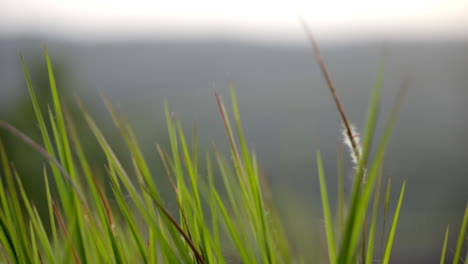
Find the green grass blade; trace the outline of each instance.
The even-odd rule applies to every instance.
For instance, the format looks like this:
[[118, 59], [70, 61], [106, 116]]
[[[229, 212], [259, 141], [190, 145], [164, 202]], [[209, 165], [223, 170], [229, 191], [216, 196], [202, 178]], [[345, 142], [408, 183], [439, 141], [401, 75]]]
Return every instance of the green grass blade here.
[[232, 84], [231, 83], [230, 88], [232, 104], [234, 119], [236, 124], [237, 132], [239, 140], [241, 147], [243, 159], [247, 172], [252, 172], [252, 165], [251, 160], [249, 155], [249, 151], [246, 143], [242, 127], [237, 101], [236, 95]]
[[338, 174], [338, 191], [337, 189], [338, 195], [338, 215], [339, 227], [340, 233], [344, 231], [345, 225], [345, 198], [343, 168], [343, 145], [344, 144], [340, 143], [338, 149], [338, 156], [337, 158], [338, 162], [337, 166]]
[[[56, 159], [55, 152], [52, 145], [52, 142], [47, 129], [45, 120], [42, 114], [38, 100], [34, 90], [32, 84], [28, 70], [23, 56], [20, 53], [20, 57], [24, 72], [31, 101], [34, 111], [39, 127], [46, 152], [54, 159]], [[60, 170], [57, 166], [52, 166], [55, 162], [48, 160], [51, 165], [56, 185], [57, 185], [61, 200], [65, 203], [69, 203], [69, 190], [66, 185], [62, 177], [67, 178], [67, 173], [62, 176], [60, 174]]]
[[379, 208], [379, 204], [381, 185], [382, 171], [381, 169], [378, 179], [376, 189], [374, 196], [374, 202], [372, 212], [371, 224], [369, 232], [369, 236], [367, 246], [366, 260], [364, 264], [372, 264], [373, 256], [375, 245], [375, 233], [377, 222], [377, 216]]
[[459, 263], [460, 255], [461, 255], [462, 247], [464, 239], [468, 221], [468, 202], [465, 209], [465, 211], [459, 235], [455, 252], [453, 262], [453, 264], [455, 264]]
[[333, 232], [333, 225], [330, 210], [327, 189], [325, 181], [325, 177], [323, 167], [320, 151], [317, 151], [317, 159], [318, 173], [320, 186], [322, 206], [323, 210], [325, 225], [327, 240], [328, 251], [329, 259], [329, 263], [336, 263], [336, 249]]
[[55, 263], [55, 259], [51, 243], [48, 237], [41, 219], [34, 207], [28, 199], [26, 192], [23, 187], [22, 183], [17, 174], [15, 174], [17, 181], [19, 191], [21, 196], [23, 200], [23, 203], [28, 213], [39, 240], [46, 254], [48, 259], [48, 263]]
[[397, 206], [393, 220], [389, 235], [387, 242], [386, 251], [385, 249], [384, 256], [382, 262], [382, 264], [388, 264], [389, 262], [391, 252], [393, 244], [395, 234], [398, 221], [402, 202], [403, 200], [405, 190], [406, 182], [404, 182], [402, 187], [401, 190]]
[[188, 244], [190, 248], [195, 256], [196, 260], [200, 262], [201, 264], [205, 264], [205, 262], [202, 256], [199, 251], [188, 236], [187, 234], [177, 222], [171, 215], [164, 206], [162, 206], [152, 195], [153, 200], [164, 216], [168, 218], [170, 222], [171, 222], [178, 232], [184, 239]]
[[235, 226], [231, 219], [231, 217], [228, 213], [221, 199], [217, 193], [214, 193], [214, 196], [221, 212], [221, 214], [223, 218], [225, 226], [237, 248], [243, 263], [254, 263], [256, 262], [255, 258], [250, 255], [247, 251], [247, 247], [243, 243], [239, 235], [239, 230], [235, 228]]
[[48, 208], [49, 215], [50, 227], [52, 233], [52, 237], [55, 250], [59, 250], [59, 243], [56, 226], [55, 221], [55, 217], [52, 208], [52, 199], [50, 187], [46, 168], [44, 166], [43, 172], [44, 176], [44, 180], [46, 189], [46, 193]]
[[31, 222], [30, 221], [29, 230], [31, 238], [30, 242], [32, 243], [33, 262], [34, 263], [39, 263], [39, 257], [38, 253], [39, 253], [37, 246], [37, 242], [35, 236], [33, 227]]
[[55, 113], [57, 127], [59, 131], [60, 141], [56, 143], [62, 145], [64, 153], [64, 160], [61, 161], [62, 163], [68, 171], [72, 179], [75, 180], [75, 172], [72, 158], [71, 151], [67, 135], [66, 127], [64, 117], [60, 100], [57, 89], [54, 75], [52, 65], [47, 48], [44, 45], [44, 49], [46, 60], [50, 84], [52, 97]]
[[20, 262], [16, 246], [15, 247], [14, 239], [10, 231], [9, 225], [6, 222], [3, 218], [4, 217], [0, 217], [0, 231], [1, 229], [2, 233], [0, 236], [0, 240], [4, 249], [6, 250], [8, 254], [16, 263], [20, 263]]
[[445, 235], [443, 245], [442, 251], [441, 253], [440, 264], [444, 264], [445, 262], [446, 251], [448, 242], [449, 231], [449, 227], [448, 225], [445, 233]]
[[379, 255], [381, 259], [382, 257], [384, 247], [385, 237], [386, 225], [387, 221], [388, 211], [390, 201], [391, 187], [391, 178], [388, 178], [387, 183], [385, 196], [383, 214], [383, 219], [382, 230], [381, 241], [379, 250], [380, 254]]

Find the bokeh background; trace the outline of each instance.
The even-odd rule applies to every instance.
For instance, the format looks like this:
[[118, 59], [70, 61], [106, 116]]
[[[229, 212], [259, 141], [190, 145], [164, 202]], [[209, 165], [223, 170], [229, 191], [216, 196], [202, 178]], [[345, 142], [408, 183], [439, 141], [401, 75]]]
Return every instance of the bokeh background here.
[[[0, 2], [0, 119], [8, 121], [36, 139], [40, 140], [19, 58], [19, 50], [23, 52], [45, 112], [49, 103], [48, 80], [42, 46], [47, 43], [53, 64], [59, 89], [69, 111], [75, 114], [96, 170], [102, 170], [103, 160], [94, 140], [80, 118], [75, 99], [79, 97], [96, 118], [117, 150], [124, 149], [98, 95], [103, 91], [126, 116], [135, 129], [157, 176], [161, 170], [153, 143], [167, 143], [162, 103], [165, 96], [171, 109], [188, 128], [196, 119], [203, 151], [209, 151], [214, 143], [222, 150], [227, 144], [214, 99], [214, 88], [221, 92], [227, 101], [229, 80], [234, 84], [248, 141], [258, 154], [261, 166], [268, 179], [295, 247], [311, 259], [320, 254], [322, 220], [315, 163], [315, 149], [320, 148], [323, 154], [331, 195], [336, 195], [336, 165], [341, 132], [340, 119], [298, 19], [299, 13], [308, 21], [315, 35], [349, 117], [359, 129], [363, 128], [368, 103], [383, 48], [388, 50], [379, 127], [384, 124], [393, 100], [405, 75], [410, 74], [412, 82], [386, 155], [384, 178], [392, 177], [394, 200], [403, 180], [408, 180], [407, 191], [397, 232], [392, 263], [438, 263], [446, 225], [450, 223], [452, 234], [448, 254], [453, 254], [454, 241], [468, 197], [468, 51], [468, 4], [465, 0], [323, 1], [221, 1], [203, 0], [197, 1], [16, 0]], [[41, 172], [42, 160], [29, 147], [2, 131], [0, 135], [25, 182], [25, 186], [40, 210], [45, 208]], [[345, 155], [347, 182], [351, 186], [352, 166]]]

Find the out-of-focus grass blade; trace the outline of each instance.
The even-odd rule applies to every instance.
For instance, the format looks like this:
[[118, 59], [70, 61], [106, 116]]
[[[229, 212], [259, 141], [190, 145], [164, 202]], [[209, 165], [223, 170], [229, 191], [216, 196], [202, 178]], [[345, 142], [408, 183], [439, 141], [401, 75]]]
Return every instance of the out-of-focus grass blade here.
[[68, 171], [72, 179], [75, 181], [75, 173], [74, 166], [71, 154], [71, 151], [67, 135], [66, 127], [61, 104], [57, 89], [54, 75], [52, 65], [47, 48], [44, 45], [44, 49], [46, 60], [48, 72], [50, 84], [53, 103], [54, 107], [57, 126], [59, 133], [60, 138], [64, 153], [64, 160], [61, 160], [62, 163]]
[[[234, 157], [235, 163], [239, 172], [242, 181], [247, 181], [245, 172], [241, 158], [236, 144], [234, 135], [232, 131], [232, 127], [229, 120], [229, 117], [226, 110], [222, 97], [217, 93], [215, 93], [215, 95], [222, 120], [225, 127], [225, 130], [229, 140], [231, 148], [231, 151]], [[243, 184], [247, 185], [247, 182]]]
[[54, 215], [52, 207], [52, 198], [49, 183], [47, 171], [45, 167], [44, 167], [43, 171], [46, 190], [47, 203], [48, 205], [49, 217], [50, 225], [54, 247], [55, 250], [58, 251], [60, 246], [58, 238]]
[[[20, 200], [16, 192], [16, 188], [14, 182], [12, 169], [10, 167], [7, 154], [1, 139], [0, 142], [0, 158], [3, 168], [2, 181], [0, 181], [0, 186], [1, 188], [0, 193], [1, 203], [3, 207], [0, 215], [3, 221], [2, 226], [5, 233], [5, 239], [9, 240], [11, 238], [12, 240], [6, 243], [14, 249], [15, 254], [17, 254], [18, 259], [22, 259], [22, 254], [28, 252], [26, 248], [30, 245], [27, 231], [26, 220], [23, 214], [23, 211], [19, 201]], [[6, 182], [6, 186], [2, 185], [4, 180]]]
[[[29, 92], [30, 97], [39, 127], [45, 148], [45, 149], [50, 156], [55, 159], [56, 157], [55, 152], [53, 148], [52, 142], [47, 129], [45, 120], [43, 116], [34, 90], [32, 84], [28, 70], [23, 56], [20, 54], [21, 61]], [[61, 200], [65, 203], [69, 203], [69, 190], [66, 186], [62, 177], [68, 177], [66, 176], [60, 176], [59, 167], [51, 166], [56, 184], [58, 189]], [[50, 165], [55, 163], [49, 160]]]
[[381, 186], [382, 170], [380, 170], [379, 176], [377, 182], [376, 188], [374, 196], [374, 202], [373, 206], [372, 213], [371, 223], [369, 231], [369, 236], [367, 246], [366, 260], [364, 264], [372, 264], [373, 255], [375, 247], [375, 233], [377, 222], [377, 218], [379, 207], [380, 194]]
[[382, 262], [382, 264], [388, 264], [389, 262], [391, 252], [394, 238], [398, 221], [402, 202], [403, 200], [405, 190], [406, 182], [404, 182], [402, 187], [401, 190], [397, 206], [393, 220], [389, 235], [387, 242], [386, 251], [385, 249], [384, 256]]
[[468, 263], [468, 250], [467, 250], [465, 258], [464, 263]]
[[442, 252], [441, 253], [440, 264], [444, 264], [445, 262], [446, 251], [447, 247], [449, 232], [449, 227], [448, 225], [445, 233], [445, 236], [443, 244]]
[[206, 157], [206, 165], [208, 181], [208, 186], [201, 186], [206, 187], [202, 192], [206, 197], [206, 199], [209, 204], [212, 223], [211, 224], [212, 226], [213, 242], [212, 242], [215, 253], [218, 257], [218, 261], [221, 261], [221, 263], [225, 263], [225, 260], [221, 257], [222, 255], [221, 238], [221, 234], [219, 230], [219, 218], [218, 213], [219, 215], [217, 200], [215, 196], [215, 192], [217, 194], [214, 184], [212, 163], [210, 155], [207, 152]]
[[460, 255], [461, 255], [462, 247], [464, 239], [468, 221], [468, 202], [465, 209], [465, 211], [458, 239], [455, 253], [454, 255], [453, 264], [455, 264], [459, 263]]
[[[139, 169], [144, 179], [145, 184], [153, 193], [157, 195], [158, 201], [160, 201], [160, 195], [152, 179], [151, 174], [135, 136], [129, 124], [125, 122], [120, 120], [118, 116], [116, 111], [104, 93], [101, 93], [101, 97], [116, 126], [117, 126], [131, 153], [133, 159], [135, 159]], [[154, 212], [150, 212], [151, 215], [154, 216]]]
[[317, 159], [318, 173], [320, 186], [322, 206], [323, 210], [325, 225], [327, 239], [327, 243], [329, 259], [330, 264], [336, 263], [336, 249], [333, 232], [333, 225], [330, 210], [328, 197], [326, 184], [321, 155], [319, 150], [317, 152]]
[[[113, 254], [116, 260], [122, 258], [119, 256], [120, 252], [116, 251], [117, 247], [117, 242], [114, 236], [115, 234], [111, 231], [113, 224], [111, 209], [103, 192], [96, 178], [92, 175], [90, 167], [80, 141], [73, 121], [70, 115], [65, 111], [65, 115], [68, 125], [68, 129], [70, 138], [73, 145], [76, 150], [76, 153], [86, 179], [87, 185], [91, 192], [93, 199], [94, 210], [96, 210], [99, 216], [101, 223], [104, 224], [109, 236], [103, 236], [104, 240], [109, 239], [112, 246]], [[142, 258], [145, 260], [144, 251], [141, 246], [139, 247]], [[131, 226], [130, 222], [128, 226]]]
[[34, 228], [38, 236], [38, 238], [46, 254], [48, 259], [48, 263], [55, 263], [55, 257], [53, 251], [52, 246], [46, 232], [40, 216], [36, 213], [35, 209], [28, 199], [26, 192], [24, 189], [20, 179], [15, 171], [15, 176], [20, 194], [23, 200], [23, 203], [29, 215]]
[[[5, 217], [8, 222], [12, 222], [12, 215], [7, 196], [9, 196], [8, 192], [7, 192], [3, 183], [3, 181], [0, 181], [0, 201], [2, 205], [3, 213]], [[0, 137], [0, 161], [3, 169], [2, 176], [6, 178], [11, 178], [11, 172], [9, 166], [9, 162], [8, 157], [6, 153], [5, 148], [1, 139]]]
[[44, 143], [48, 152], [54, 157], [55, 157], [51, 143], [51, 141], [45, 123], [35, 92], [33, 88], [29, 73], [23, 56], [20, 53], [20, 57], [28, 88], [31, 101], [41, 133]]
[[[93, 133], [107, 157], [110, 162], [110, 165], [116, 169], [120, 178], [120, 179], [135, 200], [136, 205], [140, 206], [144, 205], [142, 199], [137, 190], [137, 189], [129, 177], [127, 173], [117, 157], [105, 138], [95, 122], [88, 113], [85, 109], [83, 105], [80, 104], [80, 106], [87, 122]], [[140, 208], [142, 213], [147, 213], [147, 209]]]
[[252, 166], [248, 148], [244, 137], [239, 111], [238, 107], [237, 100], [233, 85], [231, 83], [230, 88], [231, 96], [234, 119], [236, 124], [238, 137], [239, 138], [239, 142], [241, 146], [243, 159], [247, 172], [252, 172]]
[[[256, 260], [252, 257], [251, 248], [245, 247], [247, 235], [243, 223], [243, 217], [246, 213], [242, 214], [239, 205], [240, 205], [239, 194], [236, 195], [235, 191], [241, 189], [240, 185], [241, 183], [234, 181], [233, 174], [229, 170], [226, 162], [219, 153], [216, 153], [216, 158], [229, 201], [230, 208], [233, 212], [234, 216], [228, 214], [227, 207], [223, 202], [213, 185], [211, 191], [213, 194], [217, 204], [218, 204], [224, 225], [231, 237], [244, 263], [248, 263], [251, 261]], [[235, 223], [238, 225], [236, 229]]]
[[8, 225], [3, 217], [4, 216], [0, 216], [0, 227], [2, 231], [2, 233], [0, 236], [0, 241], [2, 244], [3, 248], [7, 251], [8, 255], [12, 259], [17, 263], [21, 263], [20, 262], [17, 250], [15, 244], [14, 244], [12, 235], [10, 234], [10, 230], [8, 227]]
[[385, 237], [386, 226], [388, 213], [389, 204], [390, 200], [391, 186], [391, 178], [388, 178], [387, 183], [385, 196], [383, 214], [383, 218], [382, 231], [380, 247], [379, 252], [380, 252], [379, 256], [382, 257], [384, 247]]
[[231, 219], [231, 217], [228, 213], [221, 199], [217, 193], [214, 193], [214, 196], [218, 205], [224, 220], [225, 226], [237, 248], [239, 252], [239, 254], [244, 264], [245, 263], [255, 263], [256, 261], [254, 257], [247, 252], [247, 249], [240, 238], [238, 230], [235, 227]]
[[[345, 196], [344, 187], [343, 166], [343, 144], [340, 142], [338, 149], [338, 158], [337, 156], [338, 164], [337, 163], [338, 171], [338, 216], [339, 226], [338, 230], [340, 230], [339, 234], [340, 233], [344, 231], [345, 225]], [[336, 238], [341, 239], [341, 236]]]
[[31, 221], [29, 227], [29, 231], [30, 233], [32, 246], [33, 260], [34, 263], [39, 263], [39, 257], [38, 253], [37, 242], [35, 236], [33, 227]]
[[74, 259], [77, 264], [81, 263], [80, 259], [77, 253], [72, 241], [73, 241], [72, 236], [70, 236], [64, 221], [60, 214], [60, 213], [53, 199], [52, 201], [52, 206], [54, 213], [61, 228], [65, 238], [72, 243], [72, 247], [73, 255]]

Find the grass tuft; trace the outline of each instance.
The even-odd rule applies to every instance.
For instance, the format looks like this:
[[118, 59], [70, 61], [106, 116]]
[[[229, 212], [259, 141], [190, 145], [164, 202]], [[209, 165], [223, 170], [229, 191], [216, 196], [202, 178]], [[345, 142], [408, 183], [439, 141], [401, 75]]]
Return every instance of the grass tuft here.
[[[45, 58], [52, 97], [52, 105], [45, 114], [37, 99], [24, 58], [20, 56], [42, 142], [36, 142], [10, 124], [0, 120], [0, 128], [9, 132], [31, 147], [46, 160], [46, 166], [37, 169], [39, 177], [44, 178], [47, 209], [43, 216], [26, 194], [23, 181], [10, 161], [0, 139], [0, 158], [2, 166], [2, 178], [0, 182], [0, 263], [197, 263], [266, 263], [270, 264], [309, 263], [291, 244], [287, 226], [283, 225], [274, 203], [274, 197], [257, 161], [257, 157], [246, 142], [234, 88], [230, 83], [232, 109], [228, 110], [220, 94], [215, 92], [215, 99], [231, 152], [227, 157], [215, 148], [212, 152], [201, 156], [197, 141], [197, 127], [195, 122], [189, 140], [180, 121], [175, 119], [166, 100], [164, 105], [169, 143], [168, 150], [156, 144], [156, 150], [169, 181], [173, 197], [168, 197], [160, 191], [163, 187], [157, 180], [159, 175], [152, 170], [128, 121], [119, 114], [105, 95], [100, 95], [126, 147], [128, 162], [118, 156], [99, 126], [81, 101], [77, 101], [87, 125], [94, 136], [105, 159], [102, 174], [94, 170], [84, 149], [81, 134], [77, 131], [73, 118], [62, 105], [60, 92], [56, 86], [53, 69], [48, 50], [44, 47]], [[355, 161], [355, 175], [348, 200], [344, 191], [342, 143], [339, 151], [338, 166], [338, 206], [336, 220], [332, 214], [321, 152], [317, 149], [317, 164], [328, 256], [328, 262], [334, 264], [371, 264], [376, 261], [376, 235], [381, 190], [383, 159], [408, 83], [403, 83], [380, 141], [374, 142], [384, 70], [382, 59], [371, 96], [362, 145], [345, 113], [333, 82], [318, 47], [306, 23], [302, 22], [345, 128], [345, 141], [349, 140], [352, 149], [350, 158]], [[406, 186], [403, 182], [388, 236], [382, 236], [378, 263], [389, 264]], [[468, 220], [468, 209], [467, 205], [456, 247], [453, 264], [459, 263]], [[384, 202], [383, 231], [389, 213], [390, 184], [388, 179]], [[447, 227], [440, 263], [444, 263], [448, 239]], [[375, 155], [371, 155], [372, 144], [376, 145]], [[173, 203], [177, 204], [175, 208], [167, 205]]]

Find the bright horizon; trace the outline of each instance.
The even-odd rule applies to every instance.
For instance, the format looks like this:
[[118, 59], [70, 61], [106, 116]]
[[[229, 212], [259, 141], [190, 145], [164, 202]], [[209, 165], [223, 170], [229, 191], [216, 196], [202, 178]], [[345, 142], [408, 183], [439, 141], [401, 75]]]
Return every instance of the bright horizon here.
[[294, 1], [247, 0], [229, 1], [204, 0], [190, 1], [166, 1], [160, 2], [144, 0], [125, 1], [121, 0], [14, 0], [0, 4], [0, 35], [50, 34], [73, 39], [97, 39], [142, 37], [152, 34], [163, 36], [187, 38], [210, 36], [237, 37], [250, 39], [275, 38], [296, 39], [303, 36], [296, 16], [300, 12], [311, 26], [316, 34], [327, 38], [378, 37], [387, 36], [435, 38], [468, 38], [468, 0], [397, 0], [389, 2], [366, 0], [345, 1], [341, 0], [317, 1], [298, 0]]

